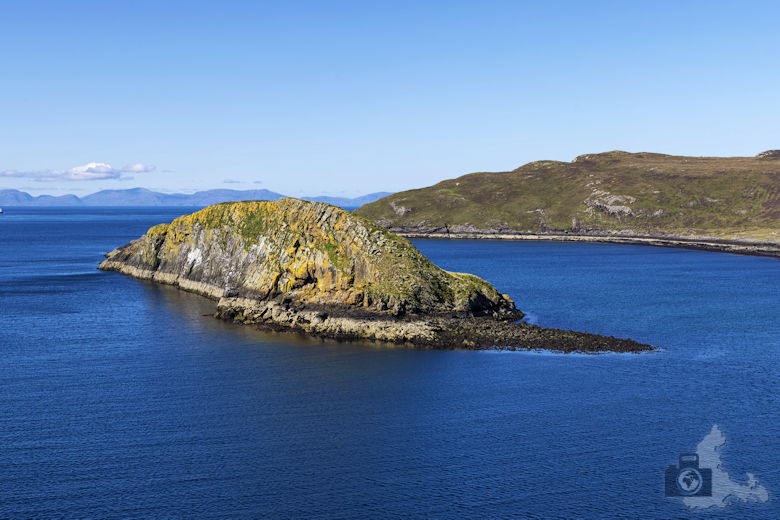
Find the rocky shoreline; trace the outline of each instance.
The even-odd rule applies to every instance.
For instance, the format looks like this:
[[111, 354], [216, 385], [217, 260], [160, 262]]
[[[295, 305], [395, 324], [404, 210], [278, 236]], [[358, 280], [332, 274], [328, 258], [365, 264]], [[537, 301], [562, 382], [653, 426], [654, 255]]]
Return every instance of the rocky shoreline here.
[[703, 239], [680, 237], [628, 235], [605, 235], [537, 233], [467, 232], [435, 232], [411, 231], [404, 229], [390, 229], [396, 233], [407, 238], [453, 239], [481, 239], [579, 242], [634, 245], [699, 250], [753, 256], [762, 256], [780, 258], [780, 244], [768, 242], [748, 242], [732, 241], [710, 238]]
[[216, 205], [150, 229], [146, 235], [107, 254], [99, 269], [172, 286], [216, 300], [216, 317], [269, 330], [297, 332], [342, 340], [367, 340], [414, 346], [419, 348], [527, 350], [541, 349], [565, 352], [644, 352], [654, 348], [631, 340], [563, 330], [547, 329], [517, 321], [524, 316], [508, 295], [501, 294], [489, 283], [471, 274], [446, 272], [433, 264], [408, 241], [371, 222], [334, 206], [288, 199], [277, 202], [247, 202]]
[[638, 353], [656, 350], [654, 347], [631, 340], [560, 329], [549, 329], [517, 321], [523, 317], [522, 311], [499, 320], [491, 316], [437, 315], [394, 314], [390, 311], [378, 312], [338, 305], [324, 305], [302, 304], [282, 295], [266, 300], [224, 296], [224, 291], [215, 286], [199, 283], [107, 259], [99, 265], [100, 270], [117, 272], [135, 278], [173, 286], [208, 298], [217, 302], [214, 317], [270, 331], [300, 333], [344, 341], [375, 341], [418, 348], [517, 351], [544, 350], [566, 353]]
[[369, 340], [425, 348], [452, 350], [457, 349], [480, 350], [547, 350], [566, 353], [580, 352], [585, 353], [613, 352], [636, 353], [654, 350], [653, 347], [630, 340], [559, 329], [548, 329], [522, 322], [495, 319], [491, 317], [476, 317], [436, 315], [428, 316], [407, 315], [399, 316], [361, 311], [343, 307], [310, 307], [297, 305], [293, 302], [279, 299], [257, 305], [236, 304], [229, 300], [220, 300], [215, 317], [274, 331], [295, 331], [338, 340]]

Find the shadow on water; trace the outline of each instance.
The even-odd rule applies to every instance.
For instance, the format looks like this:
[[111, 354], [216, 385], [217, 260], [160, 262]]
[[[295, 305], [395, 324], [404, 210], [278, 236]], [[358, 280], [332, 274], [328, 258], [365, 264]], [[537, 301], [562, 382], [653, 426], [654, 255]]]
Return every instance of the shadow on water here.
[[295, 331], [277, 331], [265, 330], [257, 326], [235, 323], [214, 317], [216, 302], [208, 298], [167, 285], [138, 280], [143, 288], [143, 295], [153, 305], [163, 308], [171, 320], [177, 323], [186, 322], [188, 326], [198, 329], [205, 333], [224, 335], [242, 344], [281, 344], [291, 346], [306, 346], [349, 347], [366, 349], [395, 350], [422, 350], [410, 345], [402, 345], [378, 341], [367, 341], [337, 340], [309, 335]]

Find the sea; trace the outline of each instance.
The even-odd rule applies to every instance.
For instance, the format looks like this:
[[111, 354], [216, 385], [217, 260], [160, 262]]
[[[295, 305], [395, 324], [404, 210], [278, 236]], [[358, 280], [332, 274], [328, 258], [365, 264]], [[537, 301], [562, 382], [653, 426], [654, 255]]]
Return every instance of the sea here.
[[[654, 353], [589, 355], [542, 352], [447, 351], [325, 340], [288, 333], [270, 333], [214, 319], [215, 302], [176, 289], [96, 270], [105, 253], [142, 235], [151, 226], [191, 211], [186, 208], [6, 208], [0, 219], [0, 518], [409, 518], [633, 519], [638, 518], [780, 518], [780, 263], [777, 259], [667, 248], [582, 243], [448, 240], [413, 240], [416, 247], [446, 270], [475, 273], [510, 295], [532, 324], [633, 338], [660, 348]], [[735, 489], [713, 507], [691, 510], [680, 497], [665, 497], [666, 469], [680, 468], [679, 455], [694, 452], [715, 426], [724, 435], [713, 472]]]

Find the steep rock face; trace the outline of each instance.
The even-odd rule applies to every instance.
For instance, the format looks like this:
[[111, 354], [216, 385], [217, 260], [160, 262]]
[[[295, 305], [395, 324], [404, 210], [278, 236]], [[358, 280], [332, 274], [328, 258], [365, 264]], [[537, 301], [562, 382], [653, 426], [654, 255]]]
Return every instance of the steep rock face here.
[[288, 302], [310, 306], [340, 306], [396, 315], [408, 313], [455, 313], [472, 316], [516, 315], [518, 311], [509, 297], [499, 293], [488, 283], [472, 275], [446, 272], [433, 264], [406, 240], [365, 219], [333, 206], [294, 199], [283, 199], [276, 202], [260, 201], [218, 204], [154, 227], [144, 236], [108, 254], [100, 268], [171, 284], [221, 300], [221, 306], [239, 302], [245, 307], [282, 297]]

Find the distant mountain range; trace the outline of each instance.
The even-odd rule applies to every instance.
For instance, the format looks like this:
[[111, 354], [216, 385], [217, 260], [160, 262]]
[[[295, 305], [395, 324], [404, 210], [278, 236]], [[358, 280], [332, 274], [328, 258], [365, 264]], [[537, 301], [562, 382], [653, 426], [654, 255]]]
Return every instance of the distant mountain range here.
[[[0, 190], [0, 207], [5, 206], [205, 206], [228, 201], [263, 200], [275, 201], [287, 196], [282, 194], [263, 189], [259, 190], [239, 190], [219, 189], [200, 191], [193, 194], [183, 194], [179, 193], [169, 194], [157, 192], [142, 188], [120, 190], [104, 190], [82, 197], [70, 194], [59, 196], [45, 195], [33, 196], [25, 192], [13, 189]], [[355, 208], [392, 194], [388, 192], [377, 192], [354, 198], [321, 196], [311, 197], [298, 197], [306, 200], [322, 202], [346, 208]]]

